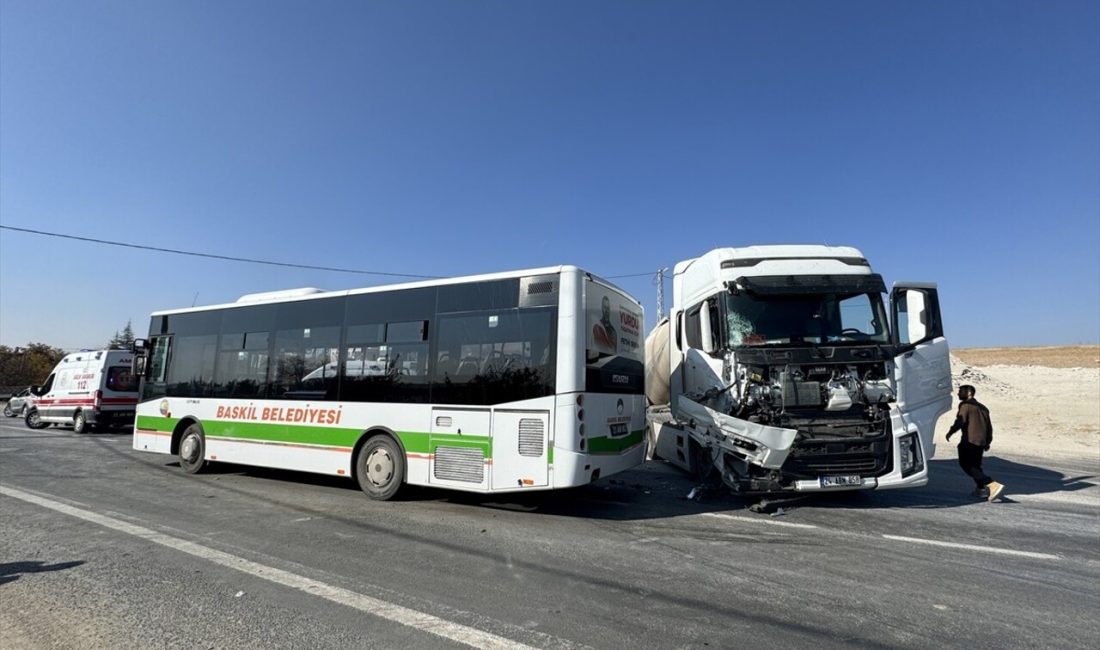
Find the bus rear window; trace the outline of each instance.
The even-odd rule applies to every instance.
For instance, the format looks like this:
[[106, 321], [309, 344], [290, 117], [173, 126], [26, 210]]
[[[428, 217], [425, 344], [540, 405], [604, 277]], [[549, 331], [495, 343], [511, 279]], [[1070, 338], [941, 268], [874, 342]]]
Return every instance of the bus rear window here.
[[106, 386], [108, 390], [118, 392], [132, 392], [137, 390], [138, 386], [137, 378], [131, 373], [131, 369], [126, 366], [115, 366], [109, 368]]

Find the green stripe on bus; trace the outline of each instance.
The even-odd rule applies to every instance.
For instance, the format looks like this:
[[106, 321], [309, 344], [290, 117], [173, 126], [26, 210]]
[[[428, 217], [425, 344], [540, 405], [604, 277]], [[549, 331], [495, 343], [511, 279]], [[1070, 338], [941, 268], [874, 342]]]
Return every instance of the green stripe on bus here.
[[619, 453], [642, 442], [644, 430], [637, 430], [624, 437], [620, 438], [598, 437], [589, 439], [587, 445], [589, 453]]
[[[304, 444], [351, 448], [362, 434], [362, 429], [354, 429], [227, 421], [207, 420], [202, 423], [204, 430], [208, 435], [227, 438], [295, 444]], [[418, 432], [396, 432], [407, 453], [434, 454], [438, 446], [482, 449], [486, 458], [492, 458], [492, 440], [486, 436], [443, 434], [433, 434]], [[597, 437], [589, 439], [587, 446], [590, 453], [620, 453], [642, 442], [644, 430], [637, 430], [622, 438]], [[172, 433], [181, 419], [149, 416], [137, 416], [137, 429]], [[553, 446], [548, 449], [548, 463], [553, 464]]]
[[492, 442], [490, 438], [485, 436], [479, 436], [448, 434], [419, 434], [429, 439], [428, 444], [430, 448], [430, 453], [435, 454], [438, 447], [467, 448], [480, 449], [483, 453], [486, 459], [492, 458]]
[[354, 446], [362, 432], [357, 429], [329, 428], [304, 425], [274, 425], [270, 424], [212, 420], [203, 422], [203, 430], [207, 435], [248, 440], [260, 440], [272, 442], [315, 445], [350, 448]]
[[[362, 429], [356, 429], [229, 421], [205, 420], [202, 424], [204, 432], [210, 436], [225, 438], [294, 444], [303, 444], [351, 448], [362, 434]], [[486, 436], [423, 433], [419, 432], [396, 432], [407, 453], [430, 454], [439, 446], [444, 446], [481, 449], [487, 458], [491, 458], [492, 447], [491, 440]], [[172, 433], [181, 419], [148, 416], [138, 416], [136, 426], [140, 429]]]
[[173, 432], [180, 419], [176, 418], [157, 417], [149, 416], [138, 416], [136, 422], [136, 428], [151, 431], [165, 432], [169, 433]]

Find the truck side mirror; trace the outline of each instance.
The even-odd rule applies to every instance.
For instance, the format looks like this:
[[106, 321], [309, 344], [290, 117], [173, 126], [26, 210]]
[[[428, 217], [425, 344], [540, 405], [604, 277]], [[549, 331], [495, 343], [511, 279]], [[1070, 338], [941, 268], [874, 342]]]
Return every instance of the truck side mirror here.
[[943, 336], [943, 330], [939, 307], [936, 285], [929, 283], [900, 283], [895, 285], [891, 295], [891, 304], [893, 320], [893, 337], [896, 344], [903, 346], [912, 346]]
[[146, 357], [143, 355], [133, 357], [133, 363], [132, 374], [137, 377], [144, 377], [146, 369]]
[[135, 354], [144, 354], [148, 347], [148, 341], [145, 339], [134, 339], [132, 343], [131, 351]]
[[902, 341], [906, 343], [915, 343], [926, 339], [928, 334], [928, 313], [923, 294], [917, 291], [907, 291], [904, 295], [904, 301], [899, 307], [899, 313], [905, 313], [906, 331], [898, 333], [903, 336]]
[[708, 354], [714, 353], [717, 349], [714, 336], [708, 300], [703, 306], [699, 314], [700, 318], [701, 340], [702, 350]]

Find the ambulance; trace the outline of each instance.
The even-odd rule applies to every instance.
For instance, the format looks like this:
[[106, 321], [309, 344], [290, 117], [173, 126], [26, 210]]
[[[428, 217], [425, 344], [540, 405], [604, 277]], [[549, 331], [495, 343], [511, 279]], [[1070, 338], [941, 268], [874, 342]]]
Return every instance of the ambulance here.
[[24, 419], [28, 428], [41, 429], [51, 424], [70, 425], [76, 433], [88, 432], [101, 427], [106, 428], [133, 424], [138, 396], [138, 378], [132, 371], [133, 352], [127, 350], [79, 351], [66, 355], [51, 372], [41, 386], [33, 386], [31, 390], [34, 400]]

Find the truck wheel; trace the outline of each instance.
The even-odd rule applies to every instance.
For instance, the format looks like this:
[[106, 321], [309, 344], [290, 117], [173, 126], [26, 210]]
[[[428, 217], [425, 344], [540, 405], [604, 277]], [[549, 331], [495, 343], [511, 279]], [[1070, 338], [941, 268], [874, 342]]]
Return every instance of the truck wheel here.
[[404, 459], [399, 447], [392, 439], [385, 435], [379, 435], [369, 440], [359, 452], [356, 461], [356, 475], [360, 487], [371, 499], [385, 501], [393, 498], [401, 488], [404, 480]]
[[73, 418], [73, 429], [74, 433], [80, 434], [88, 432], [91, 430], [86, 417], [83, 411], [77, 411]]
[[28, 428], [37, 430], [46, 428], [49, 424], [42, 421], [37, 409], [31, 409], [25, 416], [25, 424]]
[[205, 443], [203, 431], [200, 425], [193, 423], [186, 428], [180, 441], [179, 456], [181, 467], [187, 474], [198, 474], [205, 468]]

